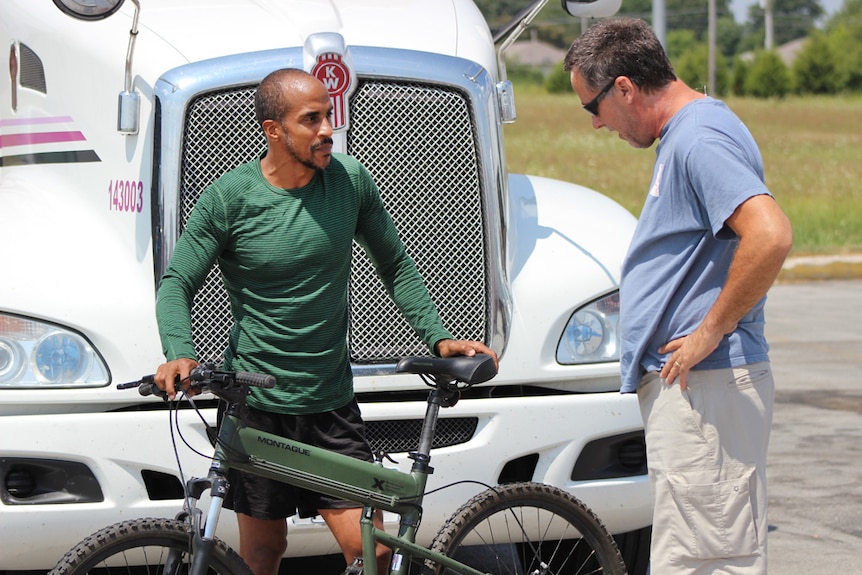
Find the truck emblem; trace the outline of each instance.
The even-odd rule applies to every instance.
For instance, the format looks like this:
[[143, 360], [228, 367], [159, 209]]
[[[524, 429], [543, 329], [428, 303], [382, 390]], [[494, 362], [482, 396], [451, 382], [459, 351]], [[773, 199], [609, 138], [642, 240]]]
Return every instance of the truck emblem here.
[[351, 71], [345, 63], [341, 54], [331, 52], [321, 54], [317, 57], [317, 62], [311, 73], [326, 86], [333, 104], [332, 130], [338, 130], [348, 127], [348, 111], [347, 98], [353, 89]]

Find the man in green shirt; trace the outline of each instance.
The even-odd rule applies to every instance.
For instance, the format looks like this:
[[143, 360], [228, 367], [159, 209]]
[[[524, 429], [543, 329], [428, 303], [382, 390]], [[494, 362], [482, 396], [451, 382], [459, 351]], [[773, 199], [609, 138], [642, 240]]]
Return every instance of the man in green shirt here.
[[[173, 398], [175, 377], [185, 378], [197, 364], [189, 314], [193, 297], [217, 260], [229, 298], [234, 324], [225, 353], [225, 369], [273, 374], [279, 383], [271, 390], [255, 389], [246, 404], [246, 420], [255, 427], [370, 461], [371, 457], [354, 392], [347, 347], [347, 295], [353, 239], [360, 243], [370, 256], [391, 297], [424, 342], [439, 356], [496, 354], [481, 342], [457, 340], [445, 329], [412, 260], [408, 256], [368, 171], [352, 157], [332, 153], [331, 102], [324, 84], [302, 70], [286, 69], [273, 72], [260, 83], [255, 98], [256, 118], [267, 138], [268, 149], [260, 159], [244, 164], [221, 177], [202, 194], [179, 241], [159, 289], [156, 313], [167, 362], [158, 368], [155, 382]], [[257, 575], [276, 574], [287, 544], [287, 518], [298, 510], [304, 517], [319, 513], [328, 524], [349, 563], [361, 554], [360, 509], [353, 503], [322, 497], [270, 480], [233, 472], [226, 506], [238, 512], [241, 555]], [[379, 573], [388, 571], [388, 549], [378, 547]]]

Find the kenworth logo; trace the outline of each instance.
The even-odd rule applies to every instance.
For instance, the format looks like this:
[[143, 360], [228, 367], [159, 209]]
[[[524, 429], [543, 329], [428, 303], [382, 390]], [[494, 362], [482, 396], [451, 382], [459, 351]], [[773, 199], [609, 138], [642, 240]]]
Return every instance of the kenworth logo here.
[[263, 443], [269, 446], [278, 448], [296, 453], [302, 455], [309, 456], [310, 454], [309, 450], [284, 442], [261, 436], [258, 436], [258, 442]]
[[332, 129], [338, 130], [348, 127], [348, 104], [347, 99], [352, 91], [353, 85], [351, 72], [341, 54], [330, 52], [321, 54], [317, 57], [317, 62], [311, 73], [325, 85], [329, 93], [333, 106]]

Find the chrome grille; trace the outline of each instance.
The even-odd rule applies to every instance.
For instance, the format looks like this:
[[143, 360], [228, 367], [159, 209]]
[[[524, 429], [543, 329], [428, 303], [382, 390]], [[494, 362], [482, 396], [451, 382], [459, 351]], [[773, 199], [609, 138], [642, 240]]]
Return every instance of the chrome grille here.
[[[460, 92], [444, 87], [405, 82], [360, 82], [350, 102], [351, 127], [347, 137], [348, 151], [368, 168], [380, 188], [382, 197], [441, 314], [445, 325], [456, 337], [487, 341], [488, 294], [479, 157], [469, 100]], [[178, 228], [182, 231], [196, 201], [206, 186], [231, 168], [254, 158], [266, 148], [265, 138], [255, 123], [253, 107], [254, 86], [244, 86], [198, 95], [187, 107], [183, 136]], [[392, 363], [401, 357], [429, 353], [389, 298], [362, 249], [355, 245], [349, 293], [350, 315], [348, 339], [351, 360], [356, 364]], [[221, 361], [231, 322], [228, 302], [216, 266], [195, 299], [191, 318], [200, 359]]]

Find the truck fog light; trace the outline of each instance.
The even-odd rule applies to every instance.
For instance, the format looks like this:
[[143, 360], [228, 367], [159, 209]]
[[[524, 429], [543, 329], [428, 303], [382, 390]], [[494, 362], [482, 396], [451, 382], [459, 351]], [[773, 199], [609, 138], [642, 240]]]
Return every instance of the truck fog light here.
[[646, 458], [646, 449], [643, 429], [639, 430], [595, 439], [587, 443], [582, 450], [572, 470], [571, 479], [575, 481], [591, 481], [616, 478], [640, 476], [647, 474]]
[[0, 501], [4, 506], [21, 505], [25, 506], [67, 503], [91, 503], [104, 501], [102, 490], [92, 470], [85, 463], [62, 460], [8, 457], [0, 457]]
[[625, 469], [635, 469], [639, 470], [644, 468], [646, 464], [646, 447], [643, 438], [640, 438], [627, 440], [620, 445], [618, 449], [618, 458], [621, 466]]
[[35, 490], [36, 482], [32, 474], [28, 469], [17, 468], [9, 471], [5, 477], [5, 488], [9, 495], [18, 498], [26, 498], [32, 496]]

